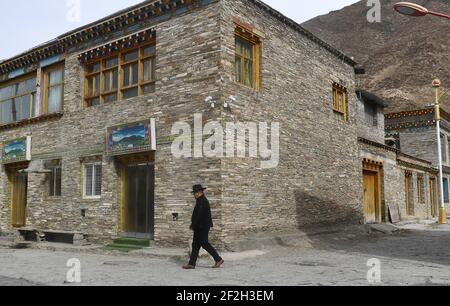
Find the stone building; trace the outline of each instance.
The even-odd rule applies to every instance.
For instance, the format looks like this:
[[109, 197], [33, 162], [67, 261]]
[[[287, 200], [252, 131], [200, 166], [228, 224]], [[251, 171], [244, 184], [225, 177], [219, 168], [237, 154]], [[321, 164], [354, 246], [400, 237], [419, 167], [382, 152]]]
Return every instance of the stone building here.
[[[433, 107], [395, 113], [386, 114], [386, 132], [390, 140], [394, 146], [407, 154], [413, 154], [419, 158], [427, 160], [431, 162], [434, 168], [438, 168], [438, 151], [437, 134], [435, 116], [435, 111]], [[450, 203], [449, 196], [450, 166], [450, 115], [445, 110], [441, 109], [442, 123], [441, 135], [442, 147], [443, 170], [444, 174], [443, 180], [444, 190], [444, 201], [448, 212]], [[434, 216], [439, 212], [433, 211]], [[439, 204], [439, 197], [437, 201]]]
[[390, 214], [394, 214], [396, 220], [421, 219], [435, 218], [437, 211], [437, 196], [438, 188], [436, 179], [438, 174], [431, 162], [413, 156], [415, 151], [405, 152], [412, 155], [406, 155], [398, 148], [385, 145], [385, 125], [384, 108], [388, 106], [387, 102], [376, 96], [363, 90], [358, 90], [357, 95], [359, 99], [358, 105], [359, 123], [360, 128], [358, 129], [360, 158], [363, 162], [363, 198], [365, 218], [365, 222], [392, 222]]
[[[161, 245], [185, 245], [190, 237], [189, 224], [194, 201], [190, 192], [193, 184], [200, 183], [208, 187], [207, 194], [212, 204], [215, 224], [214, 239], [224, 244], [253, 232], [284, 230], [316, 224], [345, 222], [358, 223], [364, 220], [362, 201], [362, 163], [358, 151], [358, 100], [355, 91], [355, 62], [259, 0], [156, 0], [145, 2], [73, 31], [0, 63], [0, 140], [2, 152], [2, 166], [0, 170], [0, 227], [4, 232], [16, 229], [52, 233], [81, 233], [93, 241], [106, 242], [120, 236], [150, 239]], [[383, 154], [393, 153], [383, 146]]]

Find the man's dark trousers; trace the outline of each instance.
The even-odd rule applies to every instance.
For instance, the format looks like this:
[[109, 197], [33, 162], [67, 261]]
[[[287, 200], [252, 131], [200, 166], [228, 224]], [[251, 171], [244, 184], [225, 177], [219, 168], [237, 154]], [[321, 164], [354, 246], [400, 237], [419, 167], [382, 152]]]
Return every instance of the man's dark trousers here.
[[200, 229], [194, 231], [194, 235], [192, 249], [191, 258], [189, 264], [189, 265], [194, 266], [196, 266], [197, 261], [199, 254], [201, 248], [205, 249], [214, 259], [216, 263], [221, 261], [222, 259], [214, 248], [209, 242], [209, 233], [210, 229]]

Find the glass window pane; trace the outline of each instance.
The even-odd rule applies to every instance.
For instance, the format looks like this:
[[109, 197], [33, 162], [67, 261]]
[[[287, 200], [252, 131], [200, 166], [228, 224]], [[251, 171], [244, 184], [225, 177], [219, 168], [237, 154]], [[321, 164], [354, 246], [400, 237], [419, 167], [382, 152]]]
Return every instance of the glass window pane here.
[[242, 62], [241, 57], [237, 56], [236, 55], [235, 62], [235, 68], [236, 82], [242, 83]]
[[444, 201], [445, 203], [449, 203], [450, 200], [449, 195], [449, 182], [447, 178], [444, 178], [443, 180], [444, 196]]
[[88, 78], [87, 82], [88, 84], [88, 91], [87, 89], [88, 96], [94, 96], [99, 94], [100, 88], [100, 75], [96, 75]]
[[32, 97], [31, 95], [27, 95], [20, 98], [20, 116], [19, 120], [23, 120], [31, 118], [30, 117], [30, 104]]
[[143, 61], [142, 66], [143, 64], [143, 76], [142, 80], [145, 81], [154, 81], [155, 79], [155, 75], [154, 60], [152, 59], [147, 60]]
[[156, 50], [156, 48], [153, 44], [153, 46], [149, 46], [142, 48], [142, 54], [144, 57], [154, 55]]
[[99, 62], [96, 63], [88, 65], [87, 69], [88, 73], [100, 72], [99, 71], [101, 66]]
[[114, 90], [116, 90], [118, 86], [118, 70], [116, 69], [113, 70], [105, 72], [104, 77], [104, 92], [108, 92]]
[[12, 102], [12, 118], [11, 118], [13, 123], [14, 122], [18, 121], [19, 115], [19, 111], [20, 103], [19, 99], [13, 99]]
[[113, 59], [109, 59], [105, 61], [105, 66], [106, 68], [110, 68], [114, 67], [118, 65], [118, 58], [111, 58]]
[[62, 192], [61, 193], [62, 187], [62, 171], [61, 167], [57, 167], [56, 169], [55, 167], [55, 183], [54, 192], [54, 196], [61, 196]]
[[123, 67], [123, 86], [126, 87], [130, 85], [130, 65], [127, 65]]
[[62, 99], [62, 86], [60, 85], [61, 86], [57, 86], [49, 88], [48, 92], [47, 103], [47, 112], [50, 113], [60, 112], [61, 111]]
[[138, 59], [138, 50], [137, 50], [124, 54], [123, 58], [125, 62], [126, 62]]
[[87, 102], [87, 106], [90, 107], [100, 105], [100, 100], [99, 98], [95, 98], [93, 99], [89, 99]]
[[115, 92], [114, 94], [106, 95], [104, 97], [104, 103], [109, 103], [116, 102], [117, 100], [117, 95]]
[[28, 80], [27, 79], [25, 86], [26, 93], [27, 92], [32, 92], [36, 91], [36, 78], [32, 78]]
[[1, 124], [7, 124], [11, 123], [12, 102], [12, 100], [8, 100], [6, 101], [1, 103]]
[[124, 90], [123, 93], [123, 99], [127, 99], [129, 98], [136, 97], [138, 94], [138, 89], [136, 88], [131, 88], [133, 89]]
[[49, 174], [49, 196], [55, 196], [55, 168], [53, 168], [49, 170], [53, 171]]
[[6, 87], [0, 88], [0, 101], [6, 100], [8, 98], [12, 97], [12, 91], [13, 87], [12, 86], [8, 86]]
[[85, 196], [89, 196], [88, 197], [93, 195], [93, 165], [86, 165], [85, 168]]
[[136, 64], [132, 64], [132, 84], [134, 85], [138, 83], [138, 63], [134, 63]]
[[63, 79], [63, 70], [61, 69], [58, 70], [50, 71], [48, 75], [49, 80], [49, 84], [50, 86], [55, 85], [62, 83]]
[[248, 86], [253, 86], [253, 63], [251, 60], [245, 59], [244, 60], [244, 77], [245, 81], [244, 84]]
[[97, 164], [96, 166], [95, 164], [95, 181], [94, 185], [95, 191], [95, 196], [101, 196], [102, 184], [102, 165]]
[[31, 115], [33, 118], [37, 116], [38, 115], [38, 111], [39, 103], [36, 103], [36, 93], [33, 93], [32, 96], [32, 113]]

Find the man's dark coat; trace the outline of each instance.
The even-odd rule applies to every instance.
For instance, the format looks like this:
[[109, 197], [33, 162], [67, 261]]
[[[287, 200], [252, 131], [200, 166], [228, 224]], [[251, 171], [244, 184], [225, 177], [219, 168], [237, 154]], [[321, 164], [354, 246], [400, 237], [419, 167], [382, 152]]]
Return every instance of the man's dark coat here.
[[191, 229], [195, 231], [206, 230], [208, 230], [214, 226], [213, 224], [211, 211], [210, 204], [206, 197], [204, 195], [197, 199], [197, 200], [195, 208], [192, 217], [192, 222]]

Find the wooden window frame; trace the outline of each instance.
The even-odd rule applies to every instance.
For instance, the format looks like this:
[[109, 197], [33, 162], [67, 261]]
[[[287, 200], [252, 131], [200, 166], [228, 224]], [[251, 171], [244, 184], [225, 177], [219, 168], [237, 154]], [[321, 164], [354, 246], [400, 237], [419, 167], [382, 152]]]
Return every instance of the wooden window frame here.
[[[83, 173], [82, 171], [83, 177], [83, 181], [82, 179], [83, 187], [83, 199], [92, 199], [101, 199], [103, 191], [101, 187], [100, 194], [101, 195], [95, 195], [95, 188], [96, 182], [95, 180], [96, 174], [95, 170], [96, 166], [101, 166], [101, 179], [100, 184], [102, 184], [103, 176], [103, 165], [101, 161], [91, 161], [87, 162], [84, 162], [82, 165]], [[93, 169], [92, 176], [92, 195], [87, 195], [86, 192], [87, 194], [86, 186], [87, 174], [86, 170], [87, 166], [92, 166], [92, 171]]]
[[[6, 124], [1, 122], [2, 114], [2, 104], [7, 101], [16, 99], [20, 97], [29, 96], [30, 101], [29, 112], [29, 118], [21, 119], [16, 121], [12, 120], [12, 112], [10, 115], [10, 122], [7, 124], [14, 123], [33, 118], [33, 112], [34, 104], [38, 103], [39, 103], [39, 98], [37, 95], [37, 84], [38, 80], [37, 71], [33, 71], [33, 72], [13, 79], [1, 84], [0, 83], [0, 88], [4, 88], [9, 87], [16, 84], [21, 83], [34, 78], [36, 85], [33, 91], [28, 91], [22, 94], [15, 96], [11, 96], [6, 99], [0, 101], [0, 125], [4, 125]], [[34, 93], [34, 103], [32, 98]], [[34, 115], [37, 116], [37, 114]]]
[[[253, 73], [252, 71], [253, 79], [253, 83], [250, 87], [242, 81], [238, 81], [236, 74], [234, 78], [235, 82], [243, 86], [247, 87], [252, 88], [258, 92], [261, 88], [260, 70], [261, 62], [261, 40], [260, 38], [237, 25], [235, 25], [235, 33], [234, 31], [235, 39], [235, 43], [234, 62], [237, 55], [243, 59], [250, 59], [244, 57], [236, 51], [236, 40], [239, 39], [251, 45], [253, 49], [253, 58], [251, 59], [253, 64]], [[245, 68], [244, 61], [241, 61], [241, 66], [240, 68], [242, 77], [245, 74]], [[236, 62], [235, 65], [233, 70], [236, 71]]]
[[[143, 88], [146, 86], [155, 84], [157, 80], [156, 71], [156, 42], [154, 39], [138, 46], [122, 50], [103, 58], [90, 61], [84, 64], [84, 88], [83, 93], [84, 107], [87, 108], [92, 107], [88, 102], [95, 99], [99, 99], [99, 105], [109, 104], [105, 101], [105, 97], [110, 95], [117, 94], [117, 99], [115, 102], [123, 101], [129, 99], [123, 97], [124, 91], [137, 88], [138, 92], [136, 96], [140, 96], [144, 94]], [[138, 67], [138, 80], [137, 84], [133, 84], [125, 87], [123, 84], [124, 68], [123, 67], [137, 63]], [[110, 72], [115, 69], [117, 69], [117, 88], [106, 92], [105, 89], [105, 82], [104, 82], [106, 73]], [[154, 79], [145, 81], [143, 79], [143, 61], [152, 60], [155, 68]], [[100, 77], [99, 84], [99, 93], [88, 97], [88, 79], [97, 75]], [[126, 62], [124, 59], [124, 55], [138, 50], [138, 58]], [[100, 70], [89, 74], [88, 67], [96, 63], [100, 64]], [[118, 64], [115, 66], [106, 68], [105, 63], [114, 58], [118, 59]], [[144, 55], [144, 49], [149, 47], [155, 47], [155, 51], [149, 55]]]
[[[344, 121], [348, 121], [348, 96], [347, 89], [343, 86], [340, 85], [334, 82], [332, 92], [332, 97], [333, 101], [332, 106], [333, 112], [337, 113], [341, 115]], [[342, 97], [342, 105], [340, 105], [339, 101], [339, 97]]]
[[[52, 65], [43, 69], [43, 76], [44, 84], [42, 98], [42, 108], [43, 108], [41, 112], [43, 114], [48, 114], [48, 97], [49, 89], [54, 87], [61, 86], [61, 109], [60, 111], [62, 112], [64, 105], [64, 96], [65, 76], [64, 78], [65, 72], [65, 64], [63, 63], [58, 63], [53, 65]], [[49, 73], [56, 71], [61, 69], [63, 74], [62, 80], [60, 83], [53, 85], [49, 86]]]
[[[49, 166], [47, 169], [51, 171], [51, 173], [49, 173], [49, 181], [48, 179], [49, 186], [48, 193], [48, 197], [53, 198], [61, 198], [62, 196], [62, 169], [61, 165], [51, 165], [53, 166]], [[57, 182], [56, 178], [57, 178], [56, 172], [58, 168], [61, 172], [60, 181], [61, 179], [60, 186], [61, 190], [59, 190], [59, 194], [57, 194], [56, 189], [57, 191], [56, 185], [57, 187]], [[53, 175], [53, 193], [52, 195], [51, 188], [51, 184], [52, 180], [51, 178]]]

